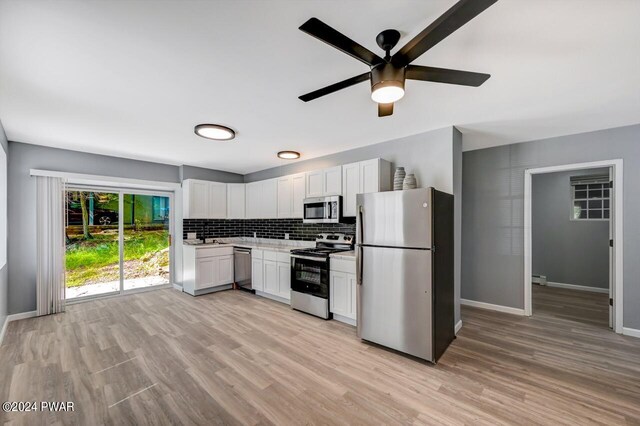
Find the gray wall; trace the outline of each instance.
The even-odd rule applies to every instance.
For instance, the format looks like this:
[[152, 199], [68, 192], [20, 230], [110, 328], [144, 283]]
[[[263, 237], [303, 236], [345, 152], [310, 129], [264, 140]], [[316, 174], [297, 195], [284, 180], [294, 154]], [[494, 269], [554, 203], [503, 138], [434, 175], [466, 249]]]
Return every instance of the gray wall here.
[[[0, 269], [0, 331], [4, 324], [8, 311], [8, 260], [6, 265]], [[7, 155], [7, 161], [9, 164], [8, 155], [8, 143], [1, 121], [0, 124], [0, 149], [3, 149]], [[0, 201], [0, 203], [6, 203], [9, 201], [5, 199]], [[0, 241], [0, 244], [7, 244], [7, 241]]]
[[380, 158], [392, 162], [392, 174], [396, 166], [404, 166], [407, 173], [415, 173], [419, 188], [432, 186], [440, 190], [454, 194], [456, 200], [455, 209], [456, 224], [455, 235], [456, 256], [454, 263], [456, 268], [455, 277], [456, 322], [460, 320], [459, 306], [460, 284], [461, 210], [461, 192], [462, 134], [452, 126], [441, 129], [354, 149], [309, 160], [299, 161], [283, 166], [269, 169], [245, 175], [245, 182], [252, 182], [301, 172], [308, 171], [376, 158]]
[[524, 170], [529, 168], [623, 158], [624, 162], [624, 326], [640, 329], [640, 229], [634, 222], [640, 215], [640, 198], [637, 193], [640, 180], [640, 124], [618, 128], [465, 152], [463, 158], [462, 265], [462, 298], [517, 308], [524, 308], [524, 287], [523, 283], [524, 265], [523, 245], [524, 241]]
[[244, 176], [240, 174], [192, 166], [184, 165], [179, 167], [179, 175], [180, 181], [187, 179], [197, 179], [217, 182], [230, 183], [240, 183], [244, 182]]
[[[9, 181], [8, 194], [10, 199], [8, 217], [10, 227], [9, 232], [8, 277], [10, 284], [8, 292], [8, 312], [12, 314], [35, 310], [36, 306], [35, 213], [35, 181], [30, 175], [30, 169], [37, 169], [118, 177], [167, 182], [180, 182], [180, 167], [175, 166], [65, 150], [13, 142], [9, 142], [9, 164], [8, 171]], [[210, 171], [212, 176], [226, 176], [225, 172]], [[0, 302], [3, 297], [0, 290]]]
[[607, 168], [533, 175], [532, 180], [532, 274], [547, 275], [547, 281], [592, 287], [609, 288], [609, 221], [597, 220], [571, 220], [572, 208], [572, 194], [570, 180], [571, 176], [606, 175], [610, 172]]

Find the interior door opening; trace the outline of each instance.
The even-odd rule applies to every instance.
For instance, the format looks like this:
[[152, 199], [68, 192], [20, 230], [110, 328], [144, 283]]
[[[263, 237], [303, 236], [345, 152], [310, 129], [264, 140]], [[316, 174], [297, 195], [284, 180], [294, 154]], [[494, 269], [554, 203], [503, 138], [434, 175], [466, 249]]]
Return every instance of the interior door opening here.
[[613, 232], [612, 218], [614, 209], [611, 171], [610, 167], [569, 170], [534, 174], [531, 183], [531, 261], [532, 283], [531, 291], [533, 316], [543, 315], [558, 321], [570, 321], [605, 328], [613, 328], [612, 286], [614, 281], [612, 272], [613, 248], [611, 243]]
[[66, 250], [65, 254], [66, 272], [66, 300], [73, 300], [125, 293], [172, 283], [172, 270], [173, 250], [171, 236], [173, 227], [172, 212], [173, 196], [169, 193], [155, 193], [140, 191], [112, 190], [100, 188], [70, 188], [66, 192]]

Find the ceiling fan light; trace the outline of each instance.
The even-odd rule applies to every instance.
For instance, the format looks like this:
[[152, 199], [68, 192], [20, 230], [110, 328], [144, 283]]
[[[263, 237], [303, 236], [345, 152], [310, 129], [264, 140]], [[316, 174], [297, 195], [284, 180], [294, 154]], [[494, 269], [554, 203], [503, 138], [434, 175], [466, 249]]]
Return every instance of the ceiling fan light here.
[[403, 97], [405, 92], [402, 82], [390, 80], [391, 81], [382, 81], [374, 85], [372, 89], [371, 97], [374, 102], [386, 104], [387, 103], [393, 103], [399, 100]]
[[200, 124], [195, 127], [194, 132], [199, 136], [209, 139], [216, 140], [224, 141], [229, 140], [235, 138], [235, 131], [228, 127], [214, 124]]
[[287, 150], [288, 151], [282, 151], [278, 152], [277, 156], [282, 159], [286, 159], [291, 160], [300, 158], [301, 154], [299, 152]]

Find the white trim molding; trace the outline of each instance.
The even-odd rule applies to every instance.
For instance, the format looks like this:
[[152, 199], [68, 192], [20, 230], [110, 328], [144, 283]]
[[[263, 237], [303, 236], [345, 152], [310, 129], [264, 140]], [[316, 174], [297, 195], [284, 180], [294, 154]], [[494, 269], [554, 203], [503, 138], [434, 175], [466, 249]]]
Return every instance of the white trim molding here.
[[624, 256], [623, 249], [623, 159], [617, 159], [535, 168], [524, 170], [524, 313], [528, 316], [532, 316], [532, 175], [557, 172], [609, 167], [612, 171], [610, 178], [613, 182], [613, 197], [611, 221], [614, 245], [611, 265], [612, 279], [610, 293], [613, 300], [613, 330], [617, 333], [623, 333], [623, 260]]
[[640, 338], [640, 329], [636, 329], [625, 327], [623, 327], [622, 334], [628, 336], [634, 337], [636, 338]]
[[139, 189], [155, 190], [174, 191], [181, 188], [181, 184], [174, 182], [165, 182], [107, 176], [64, 172], [34, 169], [30, 169], [30, 176], [37, 176], [56, 177], [64, 179], [67, 183], [79, 185], [86, 185], [95, 186], [106, 185], [118, 188]]
[[454, 334], [457, 335], [462, 327], [462, 320], [460, 320], [455, 324]]
[[568, 289], [582, 291], [601, 293], [609, 294], [609, 289], [607, 288], [595, 287], [579, 285], [564, 283], [557, 282], [547, 281], [547, 286], [551, 287]]
[[476, 301], [465, 299], [460, 300], [461, 305], [465, 305], [478, 308], [496, 311], [515, 315], [524, 316], [525, 314], [524, 309], [505, 306]]
[[23, 312], [21, 313], [9, 315], [7, 317], [7, 322], [15, 321], [29, 318], [36, 317], [37, 315], [37, 311], [33, 311]]

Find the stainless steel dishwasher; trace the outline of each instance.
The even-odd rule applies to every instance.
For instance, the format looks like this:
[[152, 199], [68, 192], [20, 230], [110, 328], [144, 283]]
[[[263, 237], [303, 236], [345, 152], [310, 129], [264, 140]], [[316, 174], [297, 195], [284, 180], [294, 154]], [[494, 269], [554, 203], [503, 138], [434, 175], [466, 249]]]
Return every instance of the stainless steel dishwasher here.
[[252, 272], [251, 249], [245, 248], [234, 248], [234, 281], [238, 289], [251, 292], [253, 293], [251, 276]]

